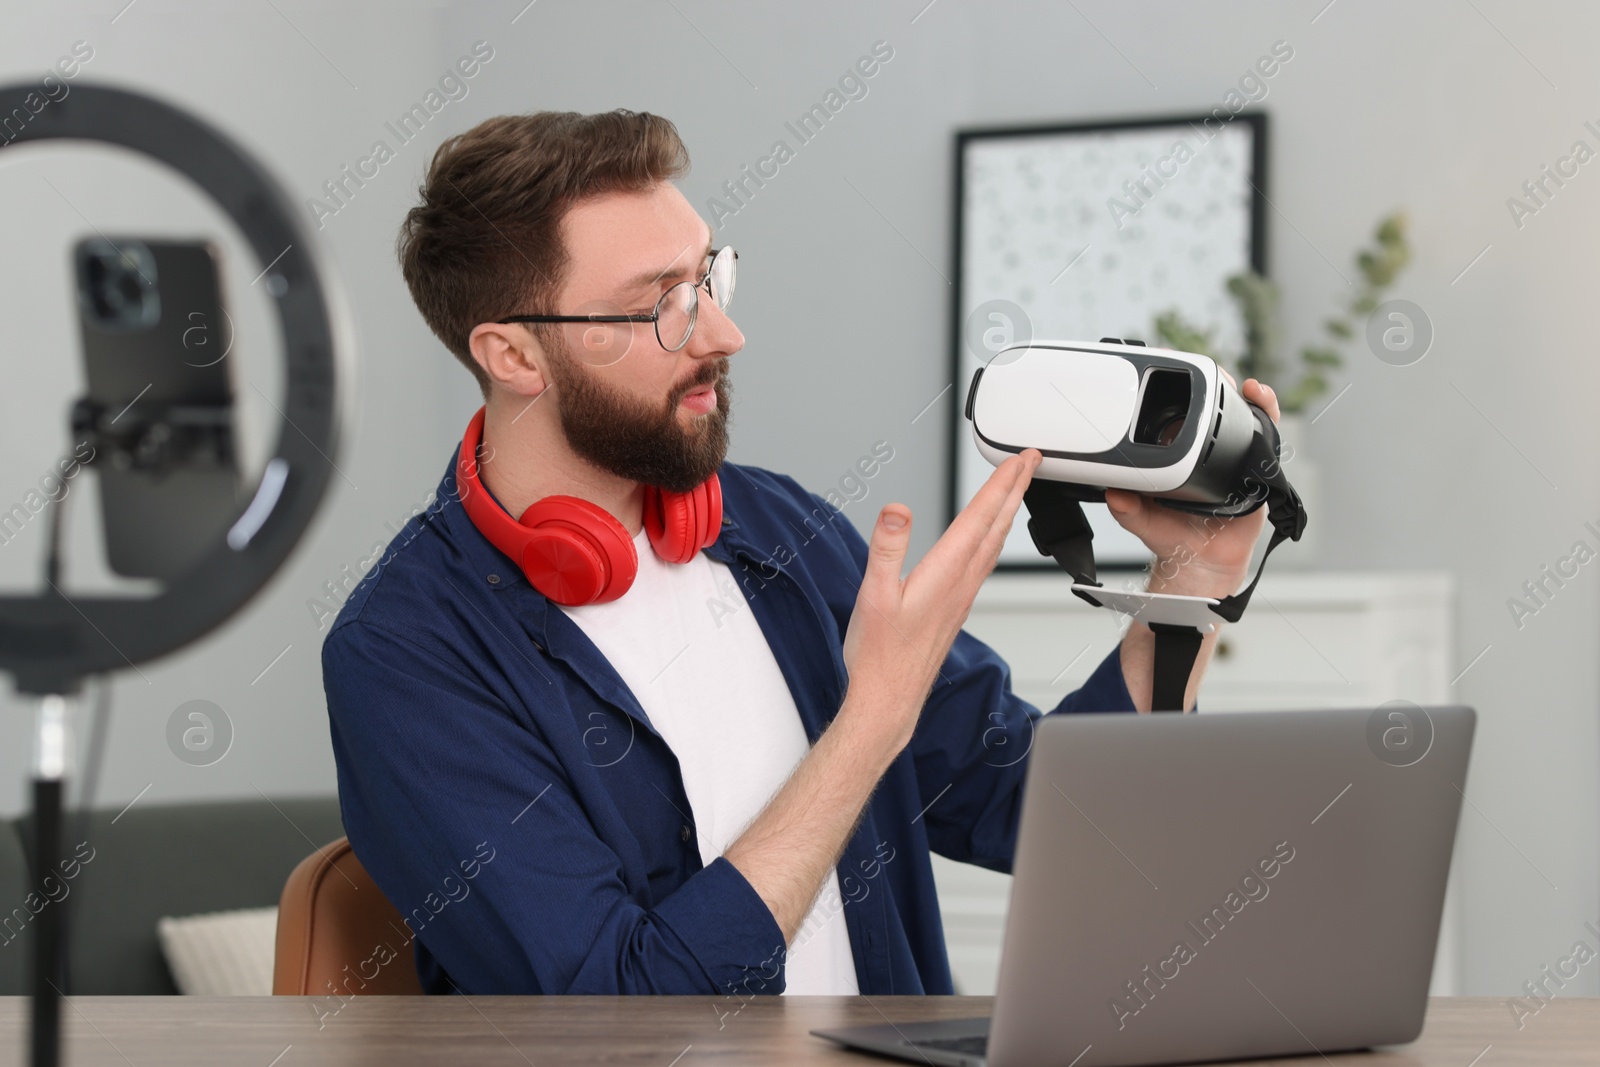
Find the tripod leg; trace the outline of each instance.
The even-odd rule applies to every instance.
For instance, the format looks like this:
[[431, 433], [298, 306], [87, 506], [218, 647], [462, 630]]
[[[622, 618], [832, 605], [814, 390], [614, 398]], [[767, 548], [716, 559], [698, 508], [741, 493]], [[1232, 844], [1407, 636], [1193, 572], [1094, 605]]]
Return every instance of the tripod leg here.
[[64, 917], [65, 897], [54, 899], [43, 889], [46, 878], [59, 878], [62, 844], [62, 816], [67, 750], [67, 698], [58, 694], [43, 697], [37, 719], [33, 793], [35, 825], [32, 871], [37, 888], [45, 902], [35, 921], [35, 954], [33, 962], [32, 993], [31, 1067], [55, 1067], [60, 1062], [61, 1030], [60, 1023], [64, 968]]

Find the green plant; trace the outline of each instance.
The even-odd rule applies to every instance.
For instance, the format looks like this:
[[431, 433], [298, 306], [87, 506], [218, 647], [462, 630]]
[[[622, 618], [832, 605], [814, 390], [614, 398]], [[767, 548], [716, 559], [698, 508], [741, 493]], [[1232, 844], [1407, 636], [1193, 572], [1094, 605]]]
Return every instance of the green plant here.
[[[1274, 387], [1285, 412], [1303, 412], [1311, 400], [1329, 390], [1328, 375], [1343, 364], [1342, 347], [1357, 335], [1358, 324], [1371, 314], [1410, 259], [1410, 248], [1406, 235], [1407, 219], [1401, 212], [1383, 218], [1375, 228], [1373, 245], [1357, 251], [1355, 262], [1361, 280], [1354, 295], [1336, 313], [1322, 322], [1324, 340], [1300, 346], [1300, 376], [1290, 381], [1278, 352], [1281, 342], [1280, 293], [1274, 282], [1251, 270], [1227, 278], [1226, 288], [1240, 314], [1244, 349], [1230, 360], [1239, 380], [1254, 377]], [[1175, 308], [1156, 315], [1152, 328], [1161, 345], [1223, 359], [1213, 348], [1213, 333], [1187, 322]]]

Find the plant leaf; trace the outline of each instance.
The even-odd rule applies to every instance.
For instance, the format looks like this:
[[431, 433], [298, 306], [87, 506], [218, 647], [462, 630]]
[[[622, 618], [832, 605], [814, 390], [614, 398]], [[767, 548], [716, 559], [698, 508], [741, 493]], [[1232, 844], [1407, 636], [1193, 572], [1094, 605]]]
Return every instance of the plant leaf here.
[[1212, 350], [1213, 342], [1210, 331], [1203, 330], [1186, 321], [1175, 308], [1157, 315], [1154, 320], [1154, 333], [1164, 347], [1215, 357]]

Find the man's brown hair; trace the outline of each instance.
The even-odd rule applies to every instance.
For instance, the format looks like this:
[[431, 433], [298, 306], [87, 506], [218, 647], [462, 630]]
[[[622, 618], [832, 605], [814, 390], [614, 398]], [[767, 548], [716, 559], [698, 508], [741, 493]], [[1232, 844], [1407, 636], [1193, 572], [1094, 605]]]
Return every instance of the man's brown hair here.
[[491, 381], [471, 355], [468, 339], [476, 325], [510, 315], [564, 313], [552, 305], [569, 259], [559, 231], [566, 212], [579, 200], [608, 193], [642, 191], [659, 182], [678, 178], [688, 171], [688, 153], [671, 121], [656, 115], [620, 109], [606, 113], [546, 112], [495, 117], [443, 142], [435, 152], [420, 190], [421, 202], [407, 213], [396, 245], [403, 273], [416, 305], [432, 330], [473, 375], [487, 400]]

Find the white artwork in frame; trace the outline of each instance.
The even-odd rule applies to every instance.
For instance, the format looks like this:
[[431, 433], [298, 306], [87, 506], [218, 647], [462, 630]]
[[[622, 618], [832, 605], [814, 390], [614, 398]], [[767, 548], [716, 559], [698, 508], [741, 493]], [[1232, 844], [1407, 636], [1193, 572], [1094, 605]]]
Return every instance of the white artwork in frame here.
[[[1264, 264], [1265, 115], [1245, 113], [1224, 120], [1215, 113], [1209, 116], [1024, 129], [963, 131], [957, 134], [957, 263], [953, 370], [957, 398], [964, 399], [974, 371], [1005, 344], [1032, 339], [1097, 340], [1107, 336], [1150, 340], [1153, 317], [1170, 308], [1209, 331], [1220, 350], [1239, 349], [1239, 317], [1224, 285], [1229, 276]], [[965, 506], [993, 469], [972, 444], [971, 425], [956, 404], [951, 515]], [[1085, 505], [1095, 533], [1096, 559], [1103, 565], [1140, 566], [1149, 560], [1146, 548], [1117, 524], [1103, 505]], [[1019, 514], [1000, 556], [1001, 567], [1056, 566], [1036, 551], [1027, 532], [1025, 514]]]

